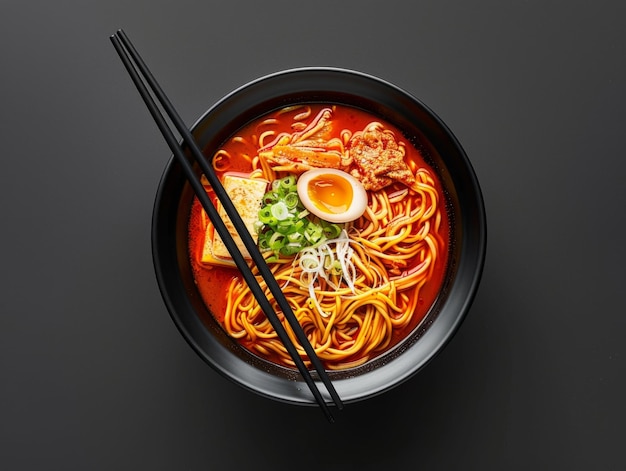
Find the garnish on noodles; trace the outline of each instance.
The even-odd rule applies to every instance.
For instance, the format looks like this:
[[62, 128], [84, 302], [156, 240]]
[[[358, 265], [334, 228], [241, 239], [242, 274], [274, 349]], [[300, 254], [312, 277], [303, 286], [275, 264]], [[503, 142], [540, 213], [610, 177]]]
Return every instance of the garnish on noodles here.
[[274, 257], [265, 259], [269, 263], [277, 261], [278, 257], [295, 255], [306, 247], [319, 244], [330, 238], [337, 237], [342, 229], [337, 225], [323, 220], [316, 220], [310, 217], [310, 213], [303, 205], [298, 195], [296, 184], [297, 179], [296, 175], [288, 175], [280, 179], [273, 181], [270, 190], [263, 196], [262, 205], [258, 213], [258, 220], [255, 225], [258, 235], [258, 243], [261, 251], [273, 251]]
[[357, 272], [352, 258], [354, 251], [350, 246], [350, 239], [344, 229], [336, 239], [327, 240], [314, 248], [303, 249], [298, 258], [298, 263], [301, 270], [300, 282], [308, 285], [310, 299], [322, 317], [328, 317], [331, 313], [323, 309], [319, 303], [316, 292], [316, 285], [322, 280], [337, 293], [341, 290], [344, 283], [351, 293], [356, 294], [355, 283]]
[[[438, 296], [447, 266], [449, 225], [441, 182], [425, 160], [420, 149], [405, 139], [398, 128], [362, 110], [342, 105], [303, 104], [273, 111], [241, 129], [210, 156], [218, 176], [238, 175], [242, 184], [255, 189], [250, 197], [242, 198], [240, 212], [251, 216], [250, 225], [266, 260], [315, 350], [327, 369], [343, 369], [358, 366], [390, 350], [404, 339], [421, 323]], [[255, 355], [287, 367], [293, 367], [293, 362], [238, 271], [223, 257], [216, 260], [207, 254], [214, 232], [199, 203], [194, 199], [189, 222], [189, 253], [195, 279], [202, 299], [226, 333]], [[256, 268], [252, 267], [268, 297], [281, 316], [279, 309]], [[361, 197], [364, 206], [352, 215], [348, 206]], [[285, 320], [285, 327], [306, 362], [306, 356]], [[298, 182], [304, 187], [304, 178], [315, 187], [298, 192]]]

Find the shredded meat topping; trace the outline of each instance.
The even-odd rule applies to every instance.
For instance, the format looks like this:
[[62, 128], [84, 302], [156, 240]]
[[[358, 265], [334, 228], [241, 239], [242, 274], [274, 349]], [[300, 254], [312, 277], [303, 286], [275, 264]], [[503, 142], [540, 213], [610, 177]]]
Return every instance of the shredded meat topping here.
[[393, 134], [382, 130], [377, 126], [370, 126], [362, 132], [357, 133], [352, 137], [347, 146], [349, 155], [352, 160], [353, 167], [350, 173], [362, 182], [366, 189], [375, 191], [390, 185], [395, 179], [409, 186], [415, 182], [415, 178], [404, 160], [404, 148], [397, 143]]

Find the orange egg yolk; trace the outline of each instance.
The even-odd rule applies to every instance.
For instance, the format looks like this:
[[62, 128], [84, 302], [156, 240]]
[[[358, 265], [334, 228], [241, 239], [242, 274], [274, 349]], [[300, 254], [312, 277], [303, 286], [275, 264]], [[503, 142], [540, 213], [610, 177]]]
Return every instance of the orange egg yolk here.
[[321, 174], [311, 179], [308, 186], [308, 194], [311, 200], [319, 209], [327, 213], [338, 214], [346, 212], [352, 203], [353, 195], [353, 189], [351, 183], [340, 176], [333, 174]]

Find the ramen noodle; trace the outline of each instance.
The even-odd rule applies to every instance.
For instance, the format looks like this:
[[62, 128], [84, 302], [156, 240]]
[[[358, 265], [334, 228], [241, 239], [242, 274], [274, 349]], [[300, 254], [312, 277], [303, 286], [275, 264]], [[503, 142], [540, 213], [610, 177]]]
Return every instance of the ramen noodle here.
[[[437, 297], [443, 282], [448, 256], [449, 223], [441, 183], [420, 149], [408, 141], [396, 127], [362, 110], [342, 105], [297, 105], [274, 111], [242, 128], [216, 151], [208, 153], [212, 164], [252, 234], [321, 362], [331, 371], [361, 365], [396, 346], [422, 322]], [[227, 253], [223, 251], [199, 202], [194, 197], [189, 224], [189, 254], [196, 284], [205, 304], [226, 333], [258, 357], [291, 368], [294, 363]], [[250, 264], [305, 363], [306, 355], [255, 267]], [[299, 188], [307, 177], [308, 192]], [[213, 192], [207, 185], [206, 190], [216, 202]]]

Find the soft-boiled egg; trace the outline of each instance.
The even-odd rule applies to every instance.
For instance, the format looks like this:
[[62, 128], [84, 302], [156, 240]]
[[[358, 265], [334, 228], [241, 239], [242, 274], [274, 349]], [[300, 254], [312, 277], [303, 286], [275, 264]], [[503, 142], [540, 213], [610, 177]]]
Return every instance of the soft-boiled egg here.
[[329, 222], [342, 223], [353, 221], [360, 217], [365, 211], [367, 204], [367, 193], [360, 181], [351, 175], [338, 169], [326, 168], [317, 168], [304, 172], [299, 178], [297, 184], [298, 196], [307, 210], [311, 213]]

